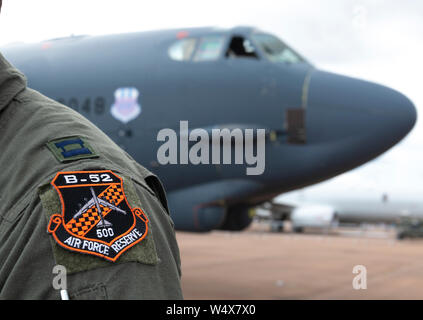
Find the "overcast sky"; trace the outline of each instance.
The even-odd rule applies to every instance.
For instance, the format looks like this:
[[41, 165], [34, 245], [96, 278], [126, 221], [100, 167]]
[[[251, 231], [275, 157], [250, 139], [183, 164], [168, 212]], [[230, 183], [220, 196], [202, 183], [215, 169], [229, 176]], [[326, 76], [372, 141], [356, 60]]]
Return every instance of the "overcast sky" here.
[[[320, 68], [380, 83], [401, 91], [415, 103], [419, 112], [423, 110], [423, 91], [421, 76], [423, 69], [423, 1], [373, 0], [360, 1], [352, 0], [292, 0], [276, 1], [264, 0], [246, 1], [196, 0], [192, 1], [86, 0], [3, 0], [3, 8], [0, 17], [0, 45], [15, 42], [32, 42], [76, 34], [102, 34], [185, 27], [204, 26], [232, 27], [238, 25], [251, 25], [278, 35]], [[379, 179], [381, 183], [398, 185], [408, 180], [423, 187], [423, 131], [419, 120], [414, 131], [399, 145], [378, 159], [352, 172], [354, 179]]]

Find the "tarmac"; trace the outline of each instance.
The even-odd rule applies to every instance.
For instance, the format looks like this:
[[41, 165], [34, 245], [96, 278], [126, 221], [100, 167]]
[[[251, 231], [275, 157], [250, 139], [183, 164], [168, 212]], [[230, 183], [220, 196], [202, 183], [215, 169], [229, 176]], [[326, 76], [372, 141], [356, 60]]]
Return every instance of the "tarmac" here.
[[[185, 299], [214, 299], [221, 300], [238, 299], [245, 300], [256, 299], [260, 300], [291, 299], [423, 299], [423, 239], [397, 240], [393, 229], [376, 228], [362, 229], [340, 228], [328, 234], [318, 234], [271, 233], [268, 224], [256, 222], [244, 232], [215, 231], [203, 234], [183, 232], [177, 232], [177, 238], [180, 248], [182, 264], [182, 286]], [[353, 280], [358, 274], [353, 274], [353, 268], [358, 265], [364, 266], [366, 270], [366, 289], [354, 289]], [[365, 275], [360, 271], [361, 276]]]

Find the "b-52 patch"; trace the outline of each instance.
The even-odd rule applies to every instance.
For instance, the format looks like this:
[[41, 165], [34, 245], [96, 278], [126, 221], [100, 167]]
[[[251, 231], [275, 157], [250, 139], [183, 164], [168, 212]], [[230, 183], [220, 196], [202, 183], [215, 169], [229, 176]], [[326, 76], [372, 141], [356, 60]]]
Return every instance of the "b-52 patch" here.
[[122, 179], [110, 170], [86, 171], [59, 172], [52, 181], [51, 184], [59, 194], [62, 212], [53, 214], [48, 224], [48, 232], [52, 234], [56, 242], [61, 246], [69, 250], [98, 256], [110, 261], [116, 261], [121, 254], [137, 243], [144, 239], [148, 231], [148, 218], [140, 208], [131, 208], [124, 193]]

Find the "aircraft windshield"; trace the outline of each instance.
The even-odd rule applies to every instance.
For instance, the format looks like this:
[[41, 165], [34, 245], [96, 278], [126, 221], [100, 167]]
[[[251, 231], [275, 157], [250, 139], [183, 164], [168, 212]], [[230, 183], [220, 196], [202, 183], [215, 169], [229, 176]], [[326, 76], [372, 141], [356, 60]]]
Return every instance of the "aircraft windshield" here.
[[252, 37], [254, 41], [261, 49], [265, 54], [268, 59], [273, 62], [294, 63], [300, 63], [305, 61], [302, 57], [276, 37], [272, 35], [268, 34], [253, 34]]
[[196, 44], [196, 39], [190, 38], [186, 38], [188, 39], [182, 39], [171, 45], [168, 52], [170, 57], [174, 60], [179, 61], [186, 61], [190, 60]]
[[224, 36], [209, 36], [201, 38], [198, 48], [194, 57], [194, 61], [205, 61], [214, 60], [218, 59], [220, 55], [223, 50], [224, 40]]
[[172, 44], [169, 48], [168, 52], [169, 56], [172, 60], [181, 61], [192, 61], [196, 62], [217, 60], [221, 55], [225, 41], [224, 36], [207, 36], [199, 38], [188, 38], [179, 40]]

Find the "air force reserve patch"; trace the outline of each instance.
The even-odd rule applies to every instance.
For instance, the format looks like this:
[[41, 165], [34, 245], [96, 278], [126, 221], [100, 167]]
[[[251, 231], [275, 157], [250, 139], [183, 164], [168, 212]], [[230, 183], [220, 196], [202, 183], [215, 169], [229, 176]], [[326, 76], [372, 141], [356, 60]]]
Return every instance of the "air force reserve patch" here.
[[51, 184], [59, 195], [62, 213], [56, 213], [51, 216], [48, 225], [48, 232], [52, 234], [56, 242], [64, 248], [69, 250], [98, 256], [110, 261], [116, 261], [123, 252], [144, 239], [148, 231], [148, 220], [144, 212], [139, 208], [131, 208], [124, 193], [122, 179], [110, 170], [86, 171], [59, 172], [52, 181]]

